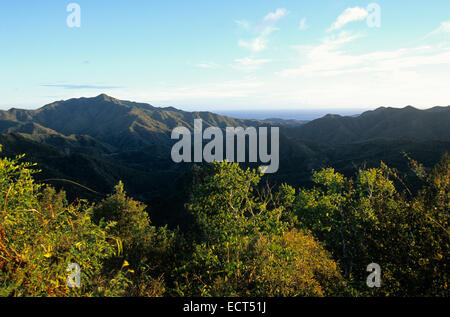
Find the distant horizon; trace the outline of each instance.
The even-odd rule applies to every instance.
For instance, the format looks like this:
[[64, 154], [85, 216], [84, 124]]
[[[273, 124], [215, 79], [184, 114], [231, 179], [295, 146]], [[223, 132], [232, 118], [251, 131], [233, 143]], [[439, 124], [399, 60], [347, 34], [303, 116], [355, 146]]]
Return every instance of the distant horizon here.
[[329, 114], [345, 116], [352, 116], [359, 115], [367, 111], [374, 110], [376, 109], [369, 109], [365, 110], [361, 109], [319, 109], [315, 110], [309, 109], [288, 109], [272, 110], [268, 109], [260, 110], [244, 110], [238, 111], [240, 110], [219, 110], [215, 112], [220, 115], [232, 117], [238, 119], [253, 119], [260, 120], [275, 119], [290, 120], [309, 121], [321, 118]]

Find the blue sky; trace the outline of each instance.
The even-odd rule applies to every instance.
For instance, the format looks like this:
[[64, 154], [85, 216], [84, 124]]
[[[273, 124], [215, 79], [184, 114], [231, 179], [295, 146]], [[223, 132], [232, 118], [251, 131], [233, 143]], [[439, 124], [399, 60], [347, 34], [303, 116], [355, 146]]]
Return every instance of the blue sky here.
[[[421, 108], [450, 105], [450, 0], [420, 1], [365, 1], [325, 0], [317, 1], [213, 0], [115, 1], [87, 0], [69, 1], [53, 0], [28, 1], [22, 0], [8, 1], [2, 0], [0, 6], [0, 109], [14, 107], [36, 108], [53, 101], [103, 93], [122, 99], [147, 102], [157, 106], [174, 106], [188, 110], [294, 109], [343, 108], [365, 109], [386, 106], [400, 107], [411, 105]], [[80, 10], [80, 27], [69, 27], [67, 7], [70, 3], [78, 3]], [[375, 2], [379, 9], [380, 25], [376, 25], [378, 10], [372, 11], [367, 6]]]

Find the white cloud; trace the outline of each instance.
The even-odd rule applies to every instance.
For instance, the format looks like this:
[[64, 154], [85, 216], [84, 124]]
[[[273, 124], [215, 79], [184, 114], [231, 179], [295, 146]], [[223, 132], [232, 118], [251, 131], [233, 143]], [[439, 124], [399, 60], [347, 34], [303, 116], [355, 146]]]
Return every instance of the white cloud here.
[[323, 39], [321, 44], [314, 46], [303, 46], [295, 47], [306, 61], [307, 62], [299, 67], [286, 69], [278, 73], [283, 76], [295, 76], [299, 75], [308, 76], [316, 76], [321, 75], [329, 71], [335, 71], [338, 69], [342, 69], [354, 65], [358, 61], [351, 56], [345, 56], [338, 50], [345, 44], [351, 42], [359, 38], [362, 35], [356, 34], [351, 34], [346, 32], [342, 32], [337, 35], [330, 36]]
[[280, 8], [275, 11], [275, 12], [267, 14], [262, 21], [268, 23], [272, 23], [276, 22], [289, 13], [288, 12], [285, 8]]
[[360, 7], [355, 7], [353, 8], [347, 8], [337, 19], [328, 30], [328, 31], [332, 31], [337, 30], [341, 28], [347, 24], [354, 21], [360, 21], [366, 19], [369, 13], [364, 9]]
[[241, 47], [246, 48], [254, 52], [258, 52], [262, 51], [266, 49], [268, 44], [268, 40], [267, 38], [269, 34], [278, 29], [273, 26], [282, 18], [289, 13], [286, 9], [282, 8], [277, 10], [266, 15], [261, 22], [253, 27], [245, 20], [239, 20], [234, 22], [250, 32], [251, 29], [259, 35], [257, 37], [250, 40], [244, 40], [240, 39], [237, 44]]
[[245, 105], [248, 105], [249, 97], [260, 94], [262, 83], [254, 78], [244, 78], [237, 80], [222, 81], [212, 82], [196, 82], [182, 86], [174, 87], [166, 87], [142, 89], [131, 90], [129, 89], [122, 92], [116, 92], [114, 96], [121, 99], [141, 101], [150, 103], [154, 105], [174, 106], [179, 108], [196, 107], [200, 110], [215, 110], [210, 108], [213, 105], [222, 107], [222, 109]]
[[238, 45], [241, 47], [246, 48], [254, 52], [259, 52], [265, 49], [267, 45], [267, 39], [266, 39], [263, 37], [258, 37], [250, 41], [239, 40]]
[[309, 27], [306, 22], [306, 18], [302, 18], [299, 24], [299, 29], [303, 31], [308, 29]]
[[252, 40], [247, 41], [243, 40], [239, 40], [238, 44], [241, 48], [242, 47], [246, 48], [254, 52], [259, 52], [265, 50], [267, 47], [268, 41], [267, 36], [273, 32], [278, 30], [278, 29], [271, 27], [266, 27], [259, 36], [255, 38]]
[[249, 72], [257, 70], [264, 64], [271, 62], [271, 60], [269, 59], [260, 59], [249, 57], [244, 57], [246, 58], [234, 59], [235, 65], [233, 65], [234, 68], [242, 71]]
[[316, 45], [292, 47], [299, 52], [298, 66], [284, 69], [276, 74], [277, 81], [271, 89], [279, 93], [284, 91], [283, 100], [308, 100], [310, 105], [334, 107], [353, 107], [404, 106], [409, 104], [421, 107], [429, 107], [437, 105], [447, 105], [450, 97], [450, 92], [447, 87], [447, 75], [450, 70], [450, 46], [424, 45], [413, 47], [404, 47], [391, 50], [377, 50], [361, 54], [351, 54], [347, 49], [347, 44], [356, 41], [361, 35], [342, 32], [337, 35], [328, 36]]
[[263, 32], [268, 28], [269, 28], [275, 24], [281, 19], [289, 13], [286, 9], [282, 8], [278, 9], [274, 12], [272, 12], [266, 15], [261, 22], [257, 24], [253, 29], [257, 32]]
[[298, 109], [302, 107], [319, 109], [344, 108], [375, 108], [381, 106], [403, 107], [409, 104], [421, 108], [427, 108], [438, 105], [445, 106], [449, 104], [450, 94], [448, 87], [448, 73], [450, 73], [450, 44], [437, 43], [433, 45], [399, 46], [395, 49], [377, 49], [360, 53], [356, 53], [350, 49], [363, 35], [341, 31], [329, 34], [318, 43], [293, 47], [298, 51], [297, 64], [289, 64], [275, 73], [253, 71], [264, 68], [272, 60], [252, 56], [235, 59], [231, 67], [247, 73], [238, 75], [237, 80], [227, 81], [186, 83], [176, 88], [164, 87], [142, 90], [124, 98], [150, 101], [156, 104], [166, 104], [186, 106], [194, 105], [200, 108], [214, 110], [213, 105], [219, 109], [231, 108], [238, 109], [274, 109], [274, 105], [280, 108]]
[[450, 31], [450, 19], [449, 21], [445, 21], [441, 23], [440, 27], [439, 27], [430, 33], [430, 35], [432, 35], [444, 33], [449, 33]]
[[351, 34], [346, 32], [342, 32], [336, 36], [330, 36], [325, 38], [320, 45], [312, 46], [305, 46], [295, 47], [300, 53], [305, 62], [299, 67], [286, 69], [278, 73], [281, 77], [296, 77], [300, 76], [311, 77], [332, 77], [345, 74], [370, 73], [389, 73], [409, 70], [425, 66], [446, 64], [450, 65], [450, 50], [429, 46], [422, 46], [410, 48], [403, 48], [387, 51], [377, 51], [369, 53], [357, 55], [353, 55], [346, 53], [344, 48], [345, 44], [352, 42], [361, 37], [359, 34]]

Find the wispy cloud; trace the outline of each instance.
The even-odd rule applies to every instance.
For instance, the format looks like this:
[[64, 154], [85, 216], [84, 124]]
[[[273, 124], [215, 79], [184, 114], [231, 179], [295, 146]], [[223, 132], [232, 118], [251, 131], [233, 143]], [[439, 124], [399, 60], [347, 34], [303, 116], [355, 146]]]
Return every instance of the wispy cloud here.
[[136, 96], [143, 100], [152, 100], [163, 104], [176, 102], [185, 105], [191, 103], [200, 103], [206, 100], [221, 103], [229, 103], [229, 99], [240, 98], [246, 99], [248, 96], [260, 93], [261, 82], [252, 79], [240, 78], [242, 79], [219, 82], [201, 83], [193, 83], [189, 85], [172, 89], [154, 90], [150, 89], [142, 92], [137, 91], [130, 94], [130, 98], [132, 97], [136, 99]]
[[251, 40], [247, 41], [243, 40], [239, 40], [238, 44], [241, 48], [242, 47], [246, 48], [254, 52], [258, 52], [262, 51], [266, 49], [268, 44], [268, 35], [269, 35], [273, 32], [278, 30], [277, 28], [271, 27], [266, 27], [259, 36]]
[[299, 30], [304, 31], [308, 29], [310, 27], [307, 25], [306, 18], [302, 18], [299, 24]]
[[248, 31], [249, 30], [251, 29], [250, 23], [248, 21], [244, 20], [235, 20], [234, 22], [239, 26]]
[[321, 44], [309, 46], [298, 46], [293, 48], [299, 51], [302, 57], [306, 62], [299, 67], [286, 69], [278, 73], [283, 76], [296, 76], [300, 75], [305, 76], [319, 76], [329, 71], [335, 72], [337, 70], [352, 66], [356, 61], [350, 56], [343, 54], [340, 50], [344, 44], [351, 42], [357, 39], [362, 35], [358, 34], [351, 34], [347, 32], [340, 32], [339, 34], [326, 37], [322, 40]]
[[246, 58], [235, 59], [235, 63], [233, 66], [234, 68], [245, 72], [251, 72], [257, 70], [263, 65], [272, 61], [269, 59], [261, 59], [249, 57], [244, 57]]
[[446, 33], [450, 33], [450, 19], [449, 21], [445, 21], [441, 23], [439, 27], [430, 33], [428, 34], [431, 35]]
[[203, 63], [199, 63], [195, 65], [196, 67], [208, 69], [216, 69], [220, 67], [220, 65], [214, 62], [201, 62]]
[[62, 88], [67, 89], [118, 89], [123, 88], [125, 87], [119, 86], [109, 86], [97, 85], [69, 84], [42, 84], [39, 86], [46, 87]]
[[263, 20], [263, 23], [274, 23], [281, 19], [283, 17], [288, 14], [288, 11], [284, 8], [280, 8], [273, 12], [272, 12], [266, 15]]
[[346, 32], [326, 36], [319, 44], [307, 46], [303, 45], [294, 47], [299, 53], [297, 66], [284, 69], [276, 73], [273, 91], [285, 91], [285, 98], [304, 98], [312, 104], [335, 106], [365, 106], [374, 107], [382, 105], [401, 106], [412, 104], [419, 106], [447, 105], [449, 93], [446, 85], [448, 74], [450, 70], [450, 46], [430, 45], [422, 45], [385, 50], [377, 50], [358, 54], [351, 51], [348, 44], [353, 43], [363, 36]]
[[432, 46], [422, 46], [410, 48], [402, 48], [394, 50], [378, 51], [357, 55], [350, 54], [345, 51], [345, 44], [352, 42], [361, 37], [361, 34], [351, 34], [347, 32], [341, 32], [340, 34], [327, 37], [323, 39], [321, 44], [314, 46], [301, 46], [296, 48], [300, 52], [305, 63], [299, 67], [287, 69], [277, 73], [282, 76], [297, 76], [322, 77], [335, 76], [345, 74], [368, 73], [388, 73], [414, 69], [422, 66], [435, 65], [450, 64], [450, 49], [443, 50]]
[[339, 15], [337, 19], [328, 30], [329, 32], [332, 31], [340, 29], [347, 24], [351, 22], [358, 21], [360, 21], [366, 19], [368, 15], [368, 11], [360, 7], [354, 7], [352, 8], [348, 8], [340, 15]]
[[241, 47], [246, 48], [254, 52], [258, 52], [262, 51], [266, 49], [268, 45], [268, 36], [273, 32], [277, 30], [274, 26], [277, 22], [289, 13], [286, 8], [278, 8], [275, 12], [271, 12], [266, 15], [260, 22], [253, 27], [246, 21], [234, 21], [248, 31], [252, 30], [258, 34], [257, 37], [250, 40], [244, 40], [240, 39], [237, 44]]
[[264, 36], [260, 36], [252, 40], [248, 41], [243, 40], [239, 40], [238, 45], [241, 47], [246, 48], [254, 52], [259, 52], [264, 50], [265, 49], [266, 49], [268, 41]]

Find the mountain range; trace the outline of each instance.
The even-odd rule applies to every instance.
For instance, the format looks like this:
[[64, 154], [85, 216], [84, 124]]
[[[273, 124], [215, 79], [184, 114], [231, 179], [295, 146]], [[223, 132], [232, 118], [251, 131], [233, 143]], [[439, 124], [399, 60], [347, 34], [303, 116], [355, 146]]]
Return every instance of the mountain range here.
[[29, 161], [37, 162], [41, 171], [38, 178], [67, 189], [70, 198], [100, 198], [111, 191], [117, 181], [122, 180], [131, 195], [150, 204], [153, 214], [152, 219], [165, 223], [176, 223], [178, 215], [173, 215], [173, 210], [179, 208], [177, 195], [185, 195], [185, 189], [189, 184], [189, 164], [174, 164], [170, 157], [170, 149], [174, 141], [169, 138], [174, 127], [181, 126], [193, 128], [194, 119], [202, 119], [204, 128], [211, 126], [225, 127], [280, 126], [280, 171], [268, 177], [273, 184], [285, 182], [295, 185], [309, 184], [312, 169], [331, 166], [346, 174], [352, 173], [360, 166], [376, 166], [382, 161], [406, 173], [408, 167], [403, 152], [429, 166], [435, 164], [444, 153], [450, 151], [450, 107], [436, 107], [425, 110], [416, 109], [410, 106], [400, 109], [383, 107], [353, 117], [330, 114], [314, 121], [286, 120], [274, 118], [263, 120], [249, 120], [237, 119], [208, 112], [189, 112], [169, 107], [161, 108], [147, 104], [121, 100], [103, 94], [93, 98], [80, 98], [54, 102], [35, 110], [12, 109], [0, 112], [0, 144], [4, 145], [1, 155], [12, 156], [25, 152]]

